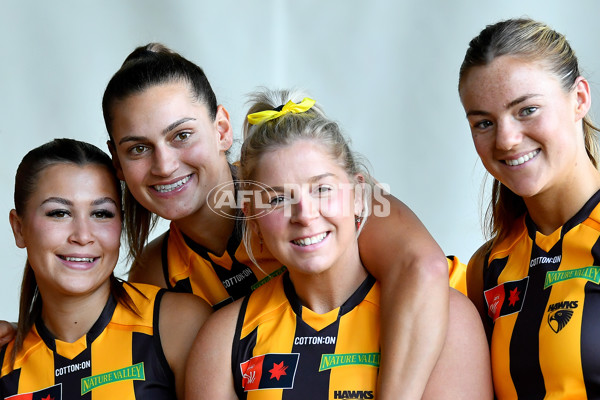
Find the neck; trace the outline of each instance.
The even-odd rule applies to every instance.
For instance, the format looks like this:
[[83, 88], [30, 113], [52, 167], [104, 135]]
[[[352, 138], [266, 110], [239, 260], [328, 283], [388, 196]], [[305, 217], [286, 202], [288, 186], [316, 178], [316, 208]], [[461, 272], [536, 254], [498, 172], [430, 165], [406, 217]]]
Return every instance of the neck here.
[[87, 333], [98, 319], [106, 304], [110, 293], [110, 282], [107, 280], [105, 284], [92, 293], [79, 296], [66, 296], [61, 294], [44, 291], [40, 288], [40, 293], [42, 297], [42, 318], [49, 331], [58, 339], [62, 341], [71, 343], [77, 340]]
[[350, 249], [348, 257], [344, 257], [344, 260], [340, 260], [333, 266], [321, 273], [317, 274], [311, 274], [299, 273], [292, 268], [288, 268], [291, 281], [293, 282], [296, 293], [304, 306], [319, 314], [323, 314], [343, 305], [367, 277], [367, 273], [360, 260], [357, 244]]
[[[185, 218], [174, 221], [178, 228], [188, 237], [214, 254], [221, 256], [225, 251], [229, 240], [235, 227], [235, 223], [236, 207], [231, 204], [231, 200], [236, 198], [234, 183], [229, 164], [225, 164], [226, 170], [222, 170], [221, 179], [215, 184], [222, 188], [219, 195], [216, 199], [211, 196], [201, 208], [193, 214]], [[218, 212], [213, 211], [217, 208]]]
[[551, 189], [532, 197], [524, 199], [528, 212], [540, 232], [547, 236], [563, 225], [576, 214], [591, 197], [595, 193], [600, 189], [600, 173], [590, 161], [578, 168], [571, 175], [564, 180], [565, 184], [556, 186]]

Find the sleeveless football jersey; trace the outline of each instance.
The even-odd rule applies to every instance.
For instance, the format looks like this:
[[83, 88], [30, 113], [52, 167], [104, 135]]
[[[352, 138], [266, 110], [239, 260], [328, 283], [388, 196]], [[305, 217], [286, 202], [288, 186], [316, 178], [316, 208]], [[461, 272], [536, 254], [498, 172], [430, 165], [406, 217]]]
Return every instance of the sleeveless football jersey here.
[[[251, 244], [254, 256], [262, 271], [252, 263], [241, 240], [240, 227], [238, 226], [229, 240], [225, 253], [220, 256], [215, 255], [183, 234], [172, 221], [163, 242], [162, 253], [162, 266], [165, 279], [168, 289], [179, 292], [192, 293], [202, 298], [217, 309], [238, 299], [250, 293], [255, 289], [274, 277], [282, 273], [286, 270], [270, 253], [266, 248], [257, 243], [254, 236]], [[448, 256], [450, 286], [466, 294], [466, 265], [462, 263], [455, 256]]]
[[257, 268], [251, 261], [241, 240], [241, 230], [239, 223], [230, 238], [225, 253], [220, 256], [211, 253], [202, 246], [194, 242], [183, 234], [175, 224], [171, 222], [170, 229], [165, 238], [162, 250], [163, 259], [162, 263], [166, 281], [169, 289], [180, 292], [192, 293], [204, 299], [216, 309], [244, 296], [273, 277], [279, 275], [285, 270], [280, 263], [276, 261], [266, 248], [258, 243], [252, 242], [253, 253], [261, 268]]
[[493, 329], [491, 347], [493, 376], [496, 394], [499, 399], [600, 399], [600, 319], [596, 313], [600, 308], [600, 196], [598, 191], [580, 211], [563, 226], [548, 236], [541, 234], [528, 216], [522, 218], [509, 237], [496, 245], [487, 256], [484, 268], [484, 295]]
[[125, 284], [125, 288], [137, 308], [139, 316], [120, 304], [111, 296], [98, 319], [88, 333], [74, 343], [63, 342], [54, 338], [39, 318], [25, 339], [23, 347], [16, 357], [14, 368], [10, 368], [10, 358], [14, 341], [3, 347], [0, 356], [2, 367], [0, 375], [0, 398], [15, 400], [62, 400], [84, 399], [89, 400], [138, 399], [175, 399], [174, 376], [163, 353], [158, 332], [158, 310], [164, 290], [150, 285], [134, 284], [139, 292]]
[[232, 365], [235, 389], [239, 399], [345, 399], [349, 398], [370, 399], [375, 398], [375, 394], [380, 356], [379, 329], [379, 286], [370, 275], [346, 302], [340, 307], [322, 315], [315, 313], [301, 305], [287, 273], [255, 291], [243, 301], [241, 308], [232, 349]]

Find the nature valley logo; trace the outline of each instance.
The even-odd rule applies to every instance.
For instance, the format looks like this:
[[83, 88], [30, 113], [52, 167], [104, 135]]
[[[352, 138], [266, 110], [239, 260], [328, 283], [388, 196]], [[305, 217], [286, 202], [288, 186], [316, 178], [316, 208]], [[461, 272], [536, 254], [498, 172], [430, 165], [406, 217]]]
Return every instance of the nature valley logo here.
[[101, 374], [96, 375], [81, 379], [81, 395], [83, 395], [98, 387], [108, 384], [121, 381], [132, 380], [145, 380], [145, 376], [144, 363], [142, 362], [131, 366]]
[[365, 365], [379, 367], [380, 361], [380, 353], [348, 353], [344, 354], [323, 354], [320, 362], [319, 372], [338, 367], [350, 365]]
[[561, 271], [550, 271], [546, 273], [544, 288], [545, 289], [557, 283], [572, 279], [579, 278], [585, 279], [594, 283], [599, 284], [600, 282], [600, 267], [596, 266], [589, 266], [583, 268]]

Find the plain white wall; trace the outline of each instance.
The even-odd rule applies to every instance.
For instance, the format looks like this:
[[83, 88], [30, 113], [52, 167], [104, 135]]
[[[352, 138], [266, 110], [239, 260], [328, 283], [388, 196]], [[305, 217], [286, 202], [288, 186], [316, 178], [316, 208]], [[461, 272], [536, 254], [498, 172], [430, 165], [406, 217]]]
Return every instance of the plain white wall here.
[[[3, 0], [0, 19], [0, 133], [4, 143], [0, 148], [0, 183], [0, 214], [4, 216], [0, 228], [4, 256], [0, 270], [0, 319], [16, 320], [19, 288], [26, 253], [15, 246], [8, 220], [17, 165], [28, 150], [56, 137], [71, 137], [91, 142], [105, 150], [106, 133], [101, 112], [101, 99], [105, 85], [127, 55], [137, 46], [159, 40], [204, 68], [220, 101], [229, 110], [238, 139], [246, 94], [261, 85], [274, 88], [295, 87], [307, 89], [352, 139], [353, 148], [370, 160], [377, 179], [391, 186], [391, 191], [414, 210], [447, 253], [456, 255], [465, 262], [483, 241], [480, 225], [480, 205], [483, 170], [477, 159], [457, 93], [458, 70], [469, 41], [487, 24], [510, 17], [527, 16], [546, 22], [567, 36], [577, 53], [584, 72], [596, 94], [600, 65], [598, 48], [600, 3], [594, 0], [554, 1], [550, 0], [458, 1], [307, 0], [296, 2], [282, 0], [212, 1], [105, 0], [101, 2], [69, 0], [55, 2]], [[122, 275], [127, 267], [122, 263], [117, 271]]]

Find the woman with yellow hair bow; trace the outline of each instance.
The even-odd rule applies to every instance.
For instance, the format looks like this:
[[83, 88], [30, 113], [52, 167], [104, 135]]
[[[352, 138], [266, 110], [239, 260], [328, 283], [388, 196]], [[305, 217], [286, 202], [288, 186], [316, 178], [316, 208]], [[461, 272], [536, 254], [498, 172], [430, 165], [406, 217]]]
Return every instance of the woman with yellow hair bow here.
[[[382, 398], [377, 389], [380, 355], [380, 286], [364, 267], [359, 254], [358, 237], [371, 220], [370, 190], [378, 190], [347, 144], [337, 124], [326, 117], [314, 101], [305, 99], [303, 107], [289, 106], [294, 93], [265, 91], [254, 94], [246, 128], [247, 136], [242, 147], [240, 174], [244, 189], [261, 188], [244, 207], [246, 222], [245, 239], [250, 235], [259, 236], [272, 255], [287, 267], [287, 271], [244, 298], [216, 312], [199, 334], [190, 355], [186, 377], [186, 395], [188, 399], [297, 399]], [[473, 305], [465, 296], [451, 289], [449, 327], [441, 354], [426, 385], [422, 399], [492, 399], [492, 390], [489, 358], [483, 326]], [[286, 106], [272, 109], [281, 102]]]

